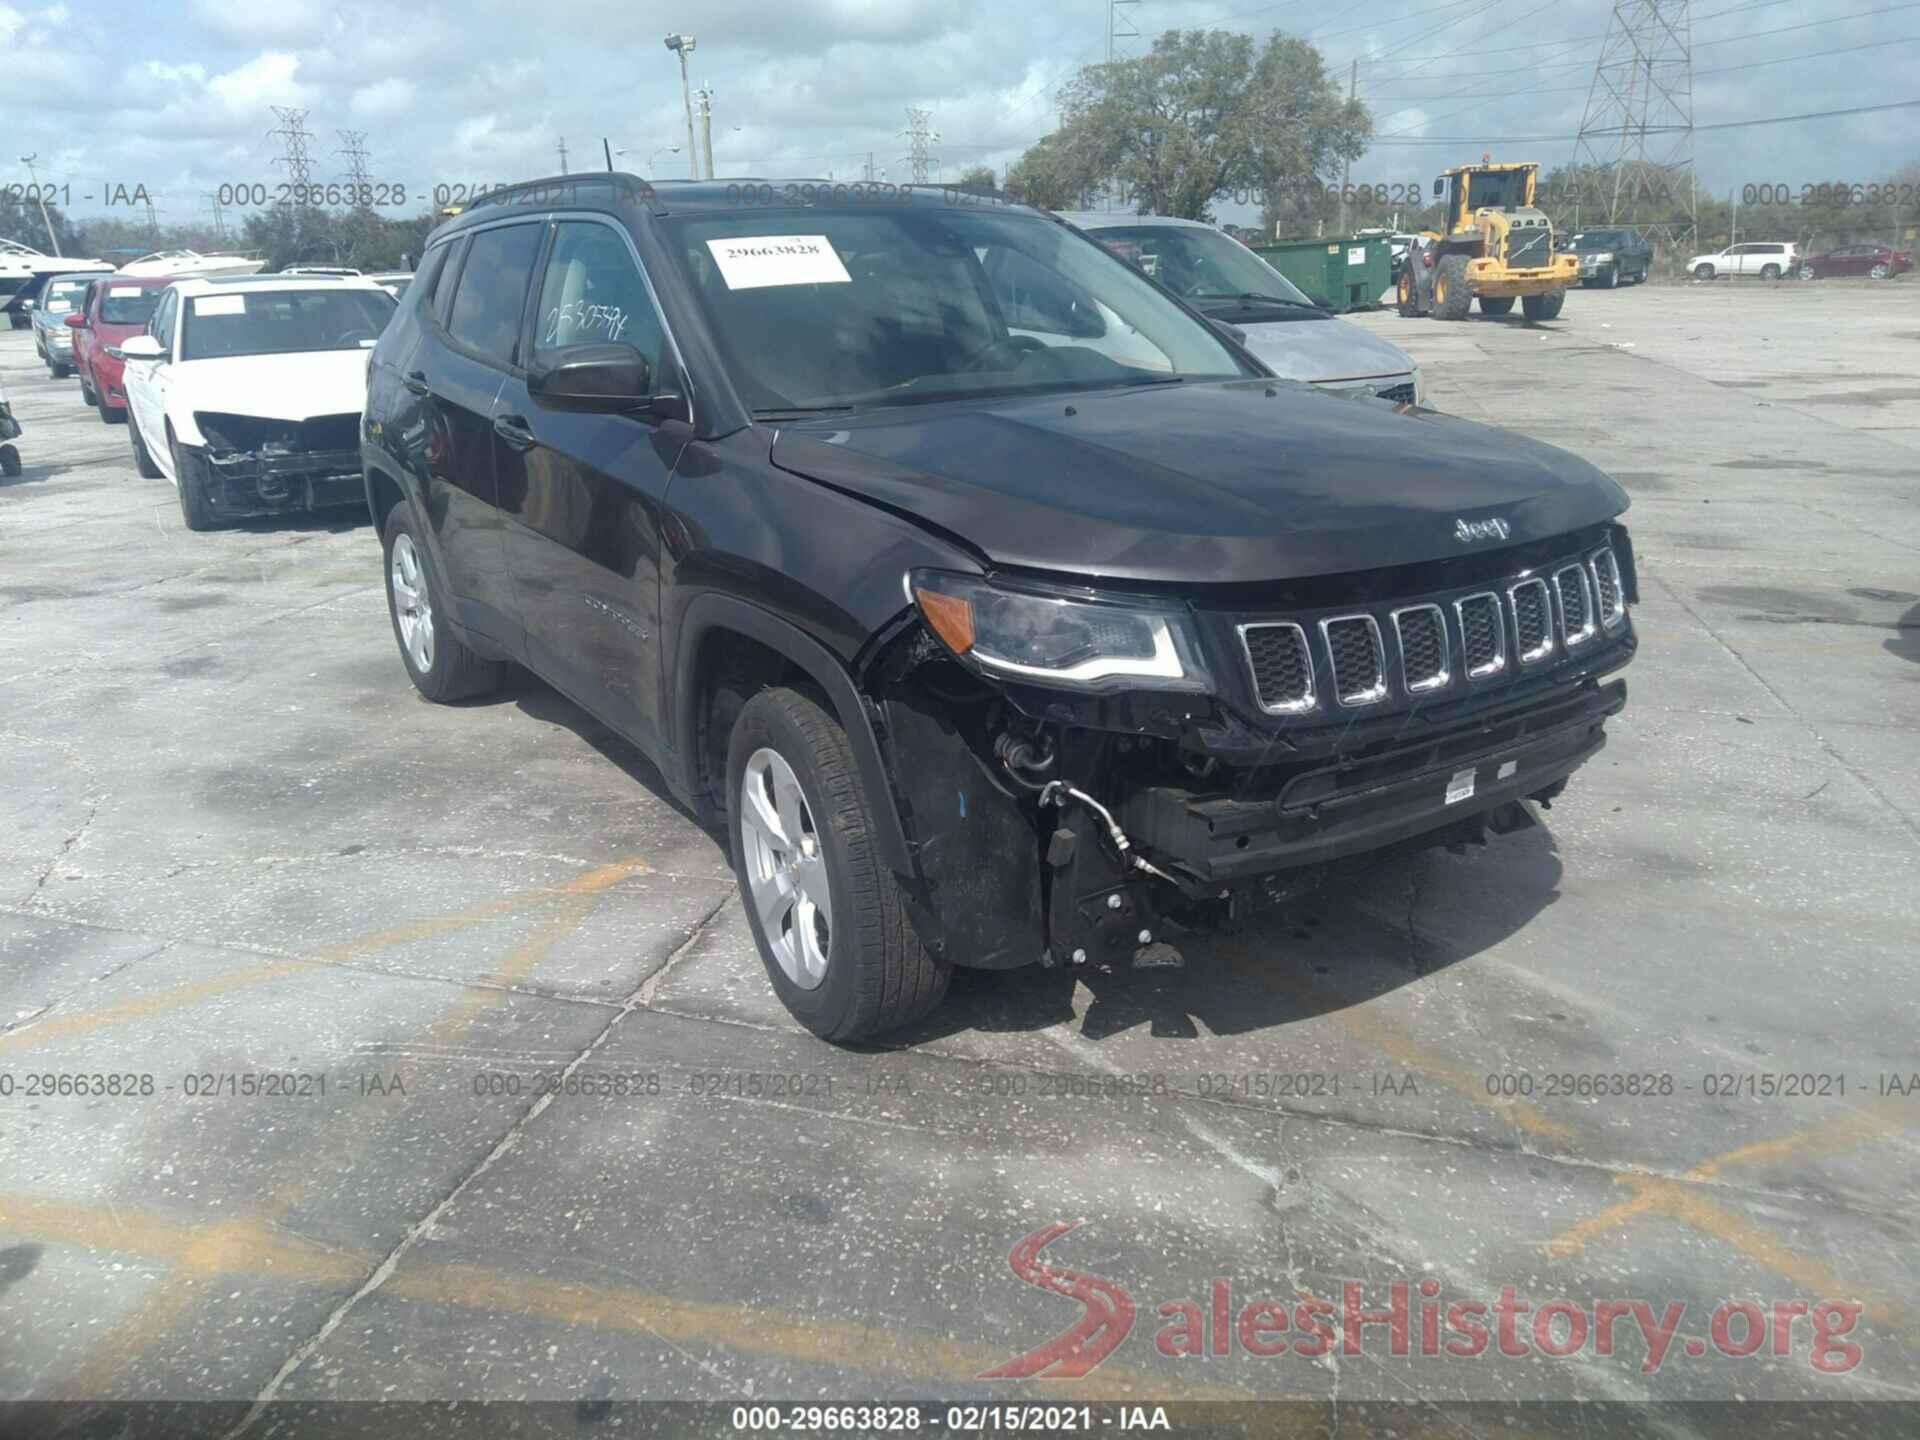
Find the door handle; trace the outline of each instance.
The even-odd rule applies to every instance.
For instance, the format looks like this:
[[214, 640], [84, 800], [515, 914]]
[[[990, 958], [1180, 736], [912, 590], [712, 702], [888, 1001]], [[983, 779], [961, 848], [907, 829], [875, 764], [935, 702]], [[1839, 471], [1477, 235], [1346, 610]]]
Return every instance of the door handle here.
[[524, 418], [517, 415], [499, 415], [494, 418], [492, 423], [495, 433], [510, 446], [517, 450], [527, 450], [536, 444], [536, 439]]
[[406, 373], [403, 377], [404, 386], [413, 394], [423, 396], [429, 393], [429, 387], [424, 370], [415, 370]]

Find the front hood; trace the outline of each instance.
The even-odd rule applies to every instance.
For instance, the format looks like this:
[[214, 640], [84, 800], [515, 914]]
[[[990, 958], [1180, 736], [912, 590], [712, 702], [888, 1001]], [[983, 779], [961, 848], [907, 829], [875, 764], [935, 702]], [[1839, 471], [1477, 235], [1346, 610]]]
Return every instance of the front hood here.
[[1412, 373], [1416, 362], [1397, 346], [1359, 326], [1330, 318], [1246, 323], [1234, 322], [1246, 335], [1245, 347], [1277, 374], [1285, 378], [1311, 382], [1341, 381], [1367, 377], [1404, 376]]
[[172, 395], [190, 410], [221, 412], [295, 421], [323, 415], [360, 412], [364, 409], [367, 349], [233, 357], [183, 362], [174, 368]]
[[773, 437], [772, 460], [781, 467], [921, 519], [965, 541], [999, 565], [1122, 580], [1192, 583], [1286, 580], [1428, 561], [1465, 553], [1456, 522], [1504, 521], [1507, 545], [1551, 537], [1617, 516], [1629, 503], [1622, 488], [1581, 458], [1525, 437], [1434, 412], [1282, 382], [1244, 381], [1169, 385], [1112, 392], [895, 408], [782, 426]]

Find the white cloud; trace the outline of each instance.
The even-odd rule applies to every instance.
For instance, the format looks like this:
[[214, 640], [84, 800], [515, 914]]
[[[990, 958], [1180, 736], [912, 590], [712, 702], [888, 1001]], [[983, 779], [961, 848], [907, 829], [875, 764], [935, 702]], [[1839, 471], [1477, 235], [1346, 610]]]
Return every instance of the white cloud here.
[[301, 63], [298, 56], [283, 52], [266, 52], [232, 70], [214, 76], [206, 82], [209, 91], [231, 108], [256, 110], [275, 104], [300, 104], [309, 94], [296, 78]]
[[226, 39], [249, 43], [268, 41], [292, 41], [316, 37], [324, 27], [331, 8], [314, 0], [192, 0], [191, 11], [209, 30]]
[[412, 81], [398, 77], [390, 77], [358, 89], [352, 95], [349, 106], [355, 118], [365, 120], [390, 119], [406, 112], [414, 102], [416, 90]]

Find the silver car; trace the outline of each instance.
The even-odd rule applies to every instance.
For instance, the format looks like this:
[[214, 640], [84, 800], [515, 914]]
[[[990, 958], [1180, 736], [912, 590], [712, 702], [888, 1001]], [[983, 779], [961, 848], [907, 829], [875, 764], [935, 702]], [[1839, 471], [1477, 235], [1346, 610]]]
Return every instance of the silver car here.
[[1280, 376], [1331, 388], [1367, 391], [1391, 400], [1425, 404], [1424, 384], [1416, 362], [1395, 344], [1329, 314], [1247, 247], [1209, 224], [1183, 219], [1090, 212], [1063, 212], [1060, 216], [1134, 264], [1203, 313], [1244, 333], [1246, 348]]
[[81, 308], [88, 284], [100, 276], [96, 273], [56, 274], [48, 279], [31, 313], [31, 319], [36, 351], [48, 366], [54, 378], [64, 378], [73, 372], [73, 331], [66, 323], [66, 317]]

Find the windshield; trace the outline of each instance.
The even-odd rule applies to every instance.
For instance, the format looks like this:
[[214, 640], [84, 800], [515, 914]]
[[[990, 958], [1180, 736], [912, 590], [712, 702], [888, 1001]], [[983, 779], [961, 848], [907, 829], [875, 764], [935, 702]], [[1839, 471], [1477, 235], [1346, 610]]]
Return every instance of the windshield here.
[[108, 284], [101, 300], [99, 318], [101, 323], [117, 325], [144, 325], [151, 316], [166, 287]]
[[370, 348], [396, 307], [391, 295], [376, 289], [277, 290], [195, 295], [188, 302], [181, 357], [186, 360], [281, 353]]
[[1145, 271], [1162, 285], [1194, 303], [1266, 299], [1292, 305], [1313, 305], [1313, 301], [1247, 247], [1218, 231], [1206, 228], [1179, 226], [1104, 227], [1091, 232], [1098, 241]]
[[1463, 177], [1468, 182], [1468, 205], [1470, 209], [1494, 208], [1501, 209], [1515, 209], [1524, 207], [1526, 174], [1524, 170], [1475, 172]]
[[1040, 216], [903, 205], [890, 209], [784, 209], [664, 221], [673, 254], [719, 338], [732, 376], [755, 411], [831, 408], [949, 398], [958, 395], [1086, 388], [1247, 374], [1221, 339], [1097, 245]]
[[77, 308], [92, 277], [79, 278], [61, 278], [51, 281], [47, 286], [42, 307], [45, 311], [60, 312]]

